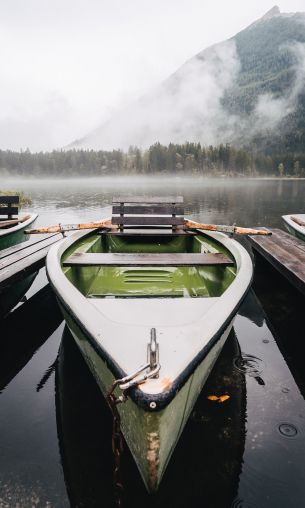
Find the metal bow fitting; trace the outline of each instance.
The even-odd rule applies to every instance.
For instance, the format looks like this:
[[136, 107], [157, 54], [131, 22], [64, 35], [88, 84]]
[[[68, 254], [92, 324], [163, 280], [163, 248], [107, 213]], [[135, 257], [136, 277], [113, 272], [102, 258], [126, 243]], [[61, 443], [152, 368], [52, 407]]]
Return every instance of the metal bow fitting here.
[[[159, 346], [156, 339], [156, 329], [152, 327], [151, 332], [151, 337], [149, 345], [148, 343], [147, 354], [148, 359], [147, 363], [141, 366], [134, 372], [120, 379], [115, 380], [112, 386], [110, 394], [113, 393], [114, 389], [118, 386], [123, 392], [134, 386], [142, 384], [148, 379], [157, 378], [161, 367], [159, 363]], [[123, 394], [122, 396], [123, 399], [127, 397]]]

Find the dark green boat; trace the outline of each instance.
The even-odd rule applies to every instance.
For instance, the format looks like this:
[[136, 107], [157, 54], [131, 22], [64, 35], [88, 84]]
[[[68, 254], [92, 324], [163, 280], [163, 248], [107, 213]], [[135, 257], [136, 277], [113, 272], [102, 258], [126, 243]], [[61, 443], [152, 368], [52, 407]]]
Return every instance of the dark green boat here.
[[7, 248], [22, 242], [29, 238], [24, 232], [31, 225], [33, 225], [38, 215], [33, 213], [26, 214], [22, 216], [18, 215], [19, 196], [0, 196], [0, 251]]
[[[171, 455], [201, 390], [231, 330], [236, 312], [250, 285], [252, 277], [252, 262], [247, 252], [239, 243], [222, 233], [188, 232], [176, 227], [178, 221], [175, 214], [174, 227], [169, 220], [170, 227], [159, 227], [166, 222], [159, 217], [155, 218], [157, 226], [136, 227], [124, 223], [124, 230], [112, 231], [108, 229], [77, 232], [51, 248], [47, 258], [47, 271], [50, 282], [56, 293], [65, 319], [103, 394], [106, 396], [117, 379], [116, 395], [123, 394], [124, 403], [118, 405], [122, 431], [139, 469], [148, 491], [156, 491]], [[136, 217], [134, 222], [142, 225], [151, 221]], [[113, 217], [113, 224], [123, 219]], [[172, 204], [176, 198], [168, 198]], [[139, 209], [138, 205], [130, 209]]]
[[[25, 235], [24, 231], [31, 225], [33, 225], [38, 215], [33, 213], [27, 214], [22, 216], [18, 215], [18, 207], [16, 206], [19, 202], [19, 196], [0, 196], [0, 269], [1, 267], [1, 261], [10, 254], [9, 248], [25, 241], [29, 239], [29, 235]], [[0, 318], [8, 313], [18, 302], [26, 292], [35, 278], [36, 274], [32, 274], [20, 281], [8, 287], [0, 288]]]

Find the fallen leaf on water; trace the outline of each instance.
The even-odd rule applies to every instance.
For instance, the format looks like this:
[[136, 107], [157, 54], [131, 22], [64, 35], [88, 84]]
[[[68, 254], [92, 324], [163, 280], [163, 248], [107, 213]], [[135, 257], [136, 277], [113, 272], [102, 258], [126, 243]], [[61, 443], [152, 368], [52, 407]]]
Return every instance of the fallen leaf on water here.
[[206, 398], [209, 400], [213, 401], [217, 401], [218, 403], [222, 403], [229, 399], [231, 397], [228, 395], [224, 395], [218, 396], [214, 395], [210, 395]]
[[228, 395], [223, 395], [219, 397], [219, 402], [221, 402], [221, 403], [229, 399], [231, 397]]

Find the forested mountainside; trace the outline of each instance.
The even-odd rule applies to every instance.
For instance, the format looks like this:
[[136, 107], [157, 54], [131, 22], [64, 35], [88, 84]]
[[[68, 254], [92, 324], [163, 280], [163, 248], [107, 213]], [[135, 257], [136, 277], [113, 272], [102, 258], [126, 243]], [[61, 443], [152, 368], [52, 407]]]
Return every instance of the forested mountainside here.
[[[253, 143], [257, 148], [273, 153], [278, 151], [305, 152], [305, 13], [285, 14], [280, 14], [277, 8], [273, 8], [273, 15], [263, 18], [238, 34], [234, 38], [240, 63], [240, 70], [232, 87], [227, 90], [223, 99], [223, 103], [230, 114], [249, 115], [256, 122], [260, 114], [268, 125], [261, 125], [261, 130], [256, 132], [248, 141]], [[240, 136], [239, 142], [246, 141]]]
[[305, 63], [298, 58], [305, 55], [298, 55], [298, 44], [305, 44], [305, 13], [298, 13], [290, 15], [280, 14], [276, 9], [273, 16], [263, 18], [238, 34], [234, 38], [241, 67], [234, 84], [227, 93], [224, 101], [227, 107], [231, 107], [234, 112], [249, 114], [254, 108], [260, 96], [267, 93], [273, 94], [273, 98], [284, 97], [288, 95], [295, 85], [295, 81], [298, 77], [299, 63]]
[[297, 155], [305, 152], [305, 13], [283, 14], [275, 7], [263, 17], [230, 39], [206, 49], [188, 61], [154, 91], [119, 111], [110, 119], [87, 136], [70, 146], [99, 149], [126, 148], [131, 145], [146, 147], [159, 141], [164, 144], [191, 142], [199, 142], [205, 146], [229, 143], [250, 150], [260, 151], [271, 155], [288, 152]]

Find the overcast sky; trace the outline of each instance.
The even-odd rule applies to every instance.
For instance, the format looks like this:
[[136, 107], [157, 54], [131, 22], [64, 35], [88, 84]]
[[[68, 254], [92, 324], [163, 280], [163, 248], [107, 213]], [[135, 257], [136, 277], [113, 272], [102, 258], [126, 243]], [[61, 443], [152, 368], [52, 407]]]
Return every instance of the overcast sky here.
[[[267, 12], [274, 4], [272, 0], [221, 0], [215, 1], [197, 0], [6, 0], [0, 1], [0, 148], [19, 149], [29, 147], [32, 151], [58, 148], [86, 134], [109, 117], [114, 109], [146, 92], [173, 72], [188, 59], [208, 46], [229, 38]], [[285, 0], [278, 2], [281, 12], [305, 11], [305, 0]]]

